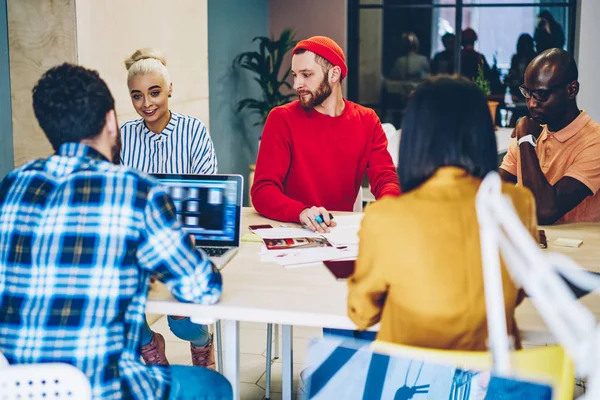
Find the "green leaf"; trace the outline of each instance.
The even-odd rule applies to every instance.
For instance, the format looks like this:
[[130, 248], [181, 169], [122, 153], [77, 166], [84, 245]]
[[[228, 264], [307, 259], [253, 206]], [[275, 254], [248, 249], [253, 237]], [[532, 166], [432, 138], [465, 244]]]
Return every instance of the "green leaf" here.
[[[294, 33], [291, 29], [284, 29], [278, 39], [261, 36], [253, 38], [252, 42], [257, 44], [259, 50], [241, 53], [233, 59], [233, 67], [241, 67], [256, 75], [254, 79], [261, 89], [262, 95], [260, 99], [249, 98], [239, 101], [237, 105], [237, 111], [240, 112], [245, 109], [260, 116], [257, 125], [264, 124], [269, 113], [273, 108], [290, 102], [296, 95], [287, 93], [287, 90], [293, 90], [292, 85], [287, 81], [291, 72], [290, 68], [281, 71], [285, 55], [295, 46]], [[280, 89], [286, 89], [286, 94], [282, 93]]]
[[482, 60], [478, 67], [477, 75], [474, 80], [476, 84], [484, 94], [486, 97], [490, 95], [491, 91], [490, 82], [486, 79], [484, 69], [484, 61]]

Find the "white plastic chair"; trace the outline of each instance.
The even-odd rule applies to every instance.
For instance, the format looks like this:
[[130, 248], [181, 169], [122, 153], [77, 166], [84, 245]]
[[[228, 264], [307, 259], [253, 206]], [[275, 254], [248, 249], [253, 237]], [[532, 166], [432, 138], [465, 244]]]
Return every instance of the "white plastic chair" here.
[[360, 187], [358, 193], [357, 197], [353, 206], [353, 212], [362, 212], [363, 210], [363, 187]]
[[[386, 136], [388, 143], [387, 149], [391, 157], [395, 167], [397, 168], [399, 159], [399, 151], [401, 132], [400, 128], [397, 131], [393, 124], [389, 123], [383, 123], [382, 127]], [[369, 184], [369, 188], [365, 188], [361, 187], [361, 193], [359, 193], [360, 198], [356, 200], [353, 211], [356, 212], [363, 212], [363, 202], [370, 202], [375, 200], [373, 196], [370, 193], [371, 188]], [[367, 196], [363, 195], [364, 190]], [[360, 208], [358, 206], [360, 200]]]
[[91, 399], [91, 387], [87, 376], [81, 371], [72, 365], [61, 363], [46, 363], [44, 364], [21, 364], [0, 368], [0, 400], [33, 399], [62, 399], [85, 400]]
[[[495, 371], [502, 375], [510, 375], [514, 367], [511, 363], [510, 341], [507, 333], [500, 261], [501, 255], [515, 285], [523, 288], [551, 332], [574, 361], [577, 377], [589, 379], [586, 394], [579, 399], [600, 399], [600, 328], [593, 313], [578, 300], [564, 279], [587, 291], [597, 291], [600, 286], [600, 278], [583, 269], [564, 254], [542, 251], [520, 220], [509, 198], [503, 194], [501, 180], [497, 172], [490, 172], [483, 181], [479, 189], [476, 201], [484, 276], [484, 284], [490, 349], [493, 357]], [[570, 380], [570, 391], [562, 398], [572, 398], [572, 386], [574, 382]]]
[[391, 156], [394, 164], [397, 168], [398, 165], [401, 130], [400, 129], [396, 129], [393, 124], [389, 123], [383, 123], [382, 127], [386, 135], [388, 141], [388, 145], [387, 149]]

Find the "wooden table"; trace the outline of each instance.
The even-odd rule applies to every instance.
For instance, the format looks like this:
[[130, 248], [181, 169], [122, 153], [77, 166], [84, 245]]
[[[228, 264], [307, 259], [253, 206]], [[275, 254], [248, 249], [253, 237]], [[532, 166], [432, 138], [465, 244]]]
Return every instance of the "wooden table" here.
[[[225, 354], [224, 373], [234, 388], [235, 399], [239, 399], [239, 321], [282, 324], [283, 399], [292, 399], [292, 325], [346, 329], [354, 329], [355, 325], [346, 315], [347, 287], [345, 282], [337, 281], [323, 265], [318, 266], [287, 269], [273, 263], [261, 263], [258, 253], [261, 244], [243, 242], [239, 254], [222, 270], [224, 286], [221, 302], [216, 305], [209, 306], [181, 303], [174, 299], [165, 288], [151, 291], [147, 309], [148, 313], [171, 314], [191, 317], [195, 322], [208, 323], [218, 319], [223, 321]], [[567, 224], [550, 227], [544, 227], [551, 251], [559, 251], [570, 256], [581, 265], [591, 270], [600, 271], [600, 224]], [[517, 310], [517, 320], [526, 342], [549, 343], [553, 340], [538, 314], [529, 302], [525, 301]], [[266, 219], [256, 214], [253, 209], [244, 208], [242, 219], [243, 234], [248, 232], [247, 225], [269, 223], [276, 227], [281, 224]], [[554, 240], [560, 237], [583, 239], [583, 245], [576, 249], [554, 247]], [[596, 315], [600, 317], [600, 300], [592, 295], [582, 300]]]
[[507, 152], [510, 144], [512, 140], [511, 135], [514, 129], [515, 128], [508, 128], [498, 127], [495, 131], [497, 146], [497, 151], [499, 155]]
[[[550, 226], [543, 226], [539, 228], [545, 230], [548, 242], [548, 247], [547, 251], [560, 252], [570, 257], [585, 269], [596, 272], [600, 272], [600, 223], [569, 223]], [[526, 299], [516, 310], [516, 316], [519, 328], [522, 334], [523, 341], [527, 343], [540, 344], [554, 343], [555, 340], [531, 302]], [[592, 294], [583, 297], [580, 301], [600, 320], [600, 297]], [[556, 246], [553, 242], [559, 238], [570, 238], [584, 240], [579, 248], [571, 248]]]
[[[262, 263], [259, 256], [260, 243], [242, 242], [240, 251], [222, 271], [224, 284], [221, 301], [213, 307], [179, 302], [173, 298], [164, 285], [155, 285], [151, 291], [146, 309], [147, 313], [188, 316], [196, 323], [211, 323], [220, 319], [224, 328], [224, 374], [233, 386], [235, 399], [239, 399], [239, 321], [282, 324], [282, 364], [283, 370], [282, 395], [283, 399], [292, 399], [292, 325], [354, 329], [356, 325], [346, 316], [347, 285], [343, 282], [337, 281], [323, 265], [288, 269], [274, 263]], [[248, 225], [269, 223], [275, 227], [281, 226], [279, 222], [271, 221], [260, 216], [251, 208], [244, 208], [242, 216], [242, 234], [249, 232]]]

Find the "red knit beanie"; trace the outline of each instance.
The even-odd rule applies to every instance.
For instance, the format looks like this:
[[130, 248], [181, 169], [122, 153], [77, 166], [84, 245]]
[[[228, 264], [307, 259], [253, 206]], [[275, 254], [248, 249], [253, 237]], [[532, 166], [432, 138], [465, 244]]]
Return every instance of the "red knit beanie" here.
[[335, 66], [340, 67], [342, 79], [346, 77], [347, 71], [347, 67], [345, 63], [345, 57], [343, 51], [336, 42], [329, 38], [324, 36], [314, 36], [310, 38], [300, 41], [295, 47], [291, 53], [295, 55], [298, 50], [303, 49], [310, 51], [324, 58]]

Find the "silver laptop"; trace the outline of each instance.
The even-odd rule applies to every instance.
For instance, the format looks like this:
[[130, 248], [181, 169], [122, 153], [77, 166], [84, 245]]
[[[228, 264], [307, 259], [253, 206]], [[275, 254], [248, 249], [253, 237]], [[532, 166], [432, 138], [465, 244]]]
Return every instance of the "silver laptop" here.
[[221, 269], [228, 263], [237, 252], [240, 246], [243, 179], [241, 175], [190, 175], [168, 174], [152, 174], [167, 190], [172, 198], [176, 208], [177, 218], [187, 232], [194, 235], [196, 242], [196, 247], [205, 251], [217, 268]]

